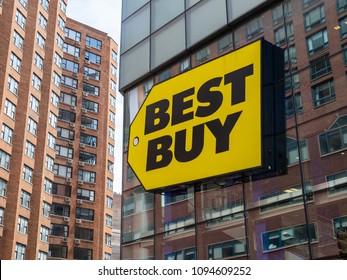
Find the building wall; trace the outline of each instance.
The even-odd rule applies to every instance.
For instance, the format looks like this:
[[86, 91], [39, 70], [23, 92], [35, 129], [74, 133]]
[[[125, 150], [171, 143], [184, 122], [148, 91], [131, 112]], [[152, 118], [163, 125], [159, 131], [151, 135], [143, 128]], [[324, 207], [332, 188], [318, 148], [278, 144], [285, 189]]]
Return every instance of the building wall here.
[[[345, 139], [347, 104], [344, 88], [346, 84], [346, 29], [344, 21], [347, 14], [347, 1], [301, 0], [286, 1], [266, 1], [257, 8], [200, 40], [183, 52], [173, 56], [167, 55], [167, 60], [156, 68], [126, 81], [122, 89], [125, 99], [125, 116], [122, 229], [122, 241], [121, 254], [124, 259], [299, 259], [339, 258], [339, 251], [335, 232], [346, 231], [346, 180]], [[146, 193], [127, 163], [128, 127], [152, 86], [164, 80], [262, 38], [285, 50], [285, 82], [288, 171], [286, 175], [260, 180], [245, 176], [217, 178], [185, 186], [180, 186], [180, 190], [157, 193]], [[209, 1], [194, 1], [194, 6], [185, 6], [185, 14], [192, 13], [202, 5], [208, 5]], [[131, 56], [144, 40], [127, 50], [121, 47], [121, 69], [123, 56]], [[142, 8], [134, 6], [129, 17], [123, 16], [122, 29]], [[156, 31], [164, 33], [181, 15], [177, 16]], [[224, 3], [227, 10], [230, 1], [219, 1]], [[152, 12], [151, 21], [157, 20]], [[172, 39], [177, 37], [170, 32]]]

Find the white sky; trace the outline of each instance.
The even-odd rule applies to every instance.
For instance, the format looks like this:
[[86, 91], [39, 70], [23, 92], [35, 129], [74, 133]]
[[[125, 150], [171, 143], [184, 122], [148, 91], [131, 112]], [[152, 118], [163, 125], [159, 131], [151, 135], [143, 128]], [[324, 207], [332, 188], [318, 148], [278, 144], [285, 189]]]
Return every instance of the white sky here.
[[[120, 34], [121, 12], [121, 4], [122, 0], [68, 0], [67, 11], [67, 15], [68, 17], [107, 33], [120, 46]], [[123, 157], [122, 148], [122, 136], [123, 132], [122, 128], [123, 124], [123, 97], [117, 92], [116, 117], [116, 122], [115, 165], [115, 184], [114, 188], [115, 192], [119, 193], [121, 192], [122, 176], [122, 161]]]

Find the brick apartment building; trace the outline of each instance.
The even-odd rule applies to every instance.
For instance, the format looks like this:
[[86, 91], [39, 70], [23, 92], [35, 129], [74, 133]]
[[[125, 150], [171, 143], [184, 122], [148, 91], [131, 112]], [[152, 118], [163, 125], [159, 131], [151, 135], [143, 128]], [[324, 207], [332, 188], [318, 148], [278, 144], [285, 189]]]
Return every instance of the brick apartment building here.
[[2, 132], [0, 142], [0, 259], [110, 259], [112, 252], [111, 242], [112, 222], [116, 84], [117, 57], [118, 45], [105, 33], [66, 17], [67, 0], [13, 0], [0, 2], [1, 11], [0, 20], [0, 124]]

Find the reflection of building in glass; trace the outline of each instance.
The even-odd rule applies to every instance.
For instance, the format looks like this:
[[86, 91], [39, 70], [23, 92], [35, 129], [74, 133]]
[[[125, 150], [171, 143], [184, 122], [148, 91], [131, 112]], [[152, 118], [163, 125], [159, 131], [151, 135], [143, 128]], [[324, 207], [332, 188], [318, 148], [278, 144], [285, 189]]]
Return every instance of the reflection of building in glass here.
[[[347, 27], [345, 20], [347, 13], [347, 0], [221, 1], [202, 0], [188, 1], [143, 1], [123, 1], [120, 88], [125, 98], [124, 165], [121, 255], [122, 259], [304, 259], [337, 258], [339, 251], [335, 237], [337, 232], [347, 231], [347, 162], [346, 158], [347, 138], [347, 99], [346, 95]], [[285, 81], [288, 175], [258, 180], [250, 178], [217, 178], [180, 187], [178, 190], [154, 194], [145, 192], [131, 169], [126, 163], [129, 125], [152, 86], [221, 55], [241, 47], [261, 38], [271, 42], [285, 50]], [[189, 170], [177, 170], [178, 175]], [[207, 165], [216, 163], [206, 161]]]

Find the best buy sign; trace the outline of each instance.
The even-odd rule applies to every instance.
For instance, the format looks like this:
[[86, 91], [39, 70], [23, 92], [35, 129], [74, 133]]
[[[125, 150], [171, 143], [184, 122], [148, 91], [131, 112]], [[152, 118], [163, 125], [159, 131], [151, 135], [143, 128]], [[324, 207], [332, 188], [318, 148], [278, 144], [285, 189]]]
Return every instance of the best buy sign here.
[[[275, 51], [275, 47], [261, 40], [202, 65], [155, 86], [147, 97], [131, 125], [128, 152], [128, 162], [146, 190], [153, 190], [221, 175], [252, 170], [263, 171], [274, 168], [273, 156], [269, 157], [264, 149], [273, 148], [273, 136], [266, 135], [276, 133], [273, 123], [276, 104], [263, 105], [267, 102], [274, 103], [275, 82], [271, 76], [276, 76], [275, 58], [280, 52]], [[278, 62], [283, 65], [283, 55]], [[263, 110], [269, 110], [268, 114]]]

